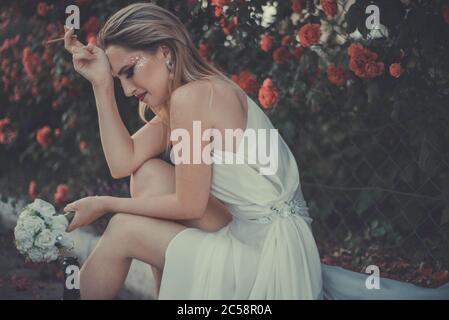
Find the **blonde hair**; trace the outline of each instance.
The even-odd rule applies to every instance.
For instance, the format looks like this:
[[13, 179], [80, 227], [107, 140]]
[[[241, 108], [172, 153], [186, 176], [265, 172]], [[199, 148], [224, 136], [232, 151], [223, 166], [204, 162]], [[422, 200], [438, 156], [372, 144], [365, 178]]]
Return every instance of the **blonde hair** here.
[[[160, 45], [166, 45], [170, 50], [174, 67], [173, 72], [174, 78], [169, 84], [169, 97], [177, 87], [196, 80], [209, 80], [213, 77], [217, 77], [229, 83], [237, 89], [242, 91], [238, 85], [200, 55], [183, 24], [177, 16], [165, 9], [153, 3], [134, 3], [119, 10], [109, 18], [99, 32], [97, 39], [99, 47], [105, 49], [111, 45], [115, 45], [134, 50], [143, 50], [154, 54]], [[157, 114], [170, 129], [169, 117], [170, 113], [170, 100], [168, 100], [167, 109]], [[139, 116], [144, 122], [148, 122], [145, 116], [148, 106], [141, 102], [139, 106]]]

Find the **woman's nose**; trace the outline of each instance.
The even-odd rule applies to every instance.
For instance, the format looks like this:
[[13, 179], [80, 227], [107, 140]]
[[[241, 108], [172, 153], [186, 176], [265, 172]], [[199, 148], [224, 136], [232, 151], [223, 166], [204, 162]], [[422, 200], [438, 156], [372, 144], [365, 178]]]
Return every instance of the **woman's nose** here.
[[124, 94], [128, 97], [129, 97], [133, 96], [136, 91], [136, 87], [131, 83], [128, 81], [124, 80], [123, 82], [122, 80], [122, 85], [124, 92]]

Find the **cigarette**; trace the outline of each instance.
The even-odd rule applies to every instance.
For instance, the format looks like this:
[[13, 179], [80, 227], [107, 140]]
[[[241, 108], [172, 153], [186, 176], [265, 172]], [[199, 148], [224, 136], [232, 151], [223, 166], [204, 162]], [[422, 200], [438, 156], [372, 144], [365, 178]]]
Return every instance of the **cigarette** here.
[[[47, 44], [55, 43], [57, 42], [64, 41], [64, 37], [60, 37], [62, 38], [53, 39], [43, 43]], [[72, 35], [72, 38], [77, 38], [77, 35]]]

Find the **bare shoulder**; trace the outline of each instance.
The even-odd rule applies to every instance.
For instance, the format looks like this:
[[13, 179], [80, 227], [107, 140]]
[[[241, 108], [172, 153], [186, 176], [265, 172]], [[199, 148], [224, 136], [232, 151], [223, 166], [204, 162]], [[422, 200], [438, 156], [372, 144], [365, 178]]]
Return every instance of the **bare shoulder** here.
[[[205, 79], [192, 81], [176, 89], [172, 94], [170, 100], [170, 120], [173, 125], [176, 126], [182, 122], [196, 120], [201, 120], [203, 124], [207, 127], [213, 126], [213, 117], [217, 116], [217, 111], [221, 109], [217, 105], [232, 93], [231, 85], [222, 80], [211, 80]], [[215, 111], [214, 113], [210, 112], [212, 104]]]
[[194, 120], [199, 120], [204, 121], [203, 117], [204, 117], [202, 110], [207, 98], [207, 88], [205, 83], [189, 83], [178, 88], [173, 92], [170, 98], [170, 119], [171, 127], [186, 126], [190, 122]]
[[188, 108], [191, 106], [200, 104], [208, 99], [210, 94], [211, 88], [209, 81], [205, 80], [195, 80], [179, 87], [173, 91], [170, 98], [171, 106], [174, 106], [176, 108]]
[[221, 103], [225, 109], [232, 102], [238, 102], [238, 94], [234, 86], [221, 79], [215, 78], [213, 79], [195, 80], [184, 85], [176, 89], [171, 96], [171, 110], [174, 114], [187, 112], [198, 115], [209, 110], [212, 104], [215, 115], [219, 114], [221, 109]]

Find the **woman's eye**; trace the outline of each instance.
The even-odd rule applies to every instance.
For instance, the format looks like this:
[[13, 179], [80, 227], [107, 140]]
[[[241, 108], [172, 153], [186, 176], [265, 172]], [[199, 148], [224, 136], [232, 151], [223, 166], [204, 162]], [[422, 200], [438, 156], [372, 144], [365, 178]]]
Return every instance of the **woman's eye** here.
[[127, 78], [131, 78], [134, 74], [134, 68], [135, 66], [131, 67], [126, 71], [126, 76]]

